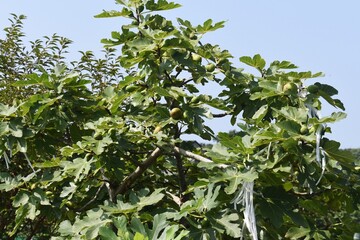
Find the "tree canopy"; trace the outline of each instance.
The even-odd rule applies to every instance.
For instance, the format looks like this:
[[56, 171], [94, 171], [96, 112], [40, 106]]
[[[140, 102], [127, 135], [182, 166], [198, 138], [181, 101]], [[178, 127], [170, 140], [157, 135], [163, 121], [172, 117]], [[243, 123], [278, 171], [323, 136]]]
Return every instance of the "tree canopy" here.
[[[90, 51], [83, 52], [80, 61], [67, 62], [65, 57], [71, 40], [56, 35], [24, 44], [22, 28], [24, 16], [13, 15], [4, 39], [0, 39], [0, 188], [0, 239], [26, 238], [31, 239], [224, 239], [351, 239], [360, 229], [360, 202], [359, 163], [349, 152], [339, 150], [341, 144], [329, 138], [330, 124], [346, 117], [342, 102], [335, 98], [338, 92], [334, 87], [324, 83], [307, 84], [306, 80], [321, 77], [322, 73], [298, 72], [294, 64], [288, 61], [267, 62], [259, 55], [242, 57], [234, 62], [232, 54], [216, 45], [204, 42], [202, 36], [225, 26], [223, 21], [215, 23], [210, 19], [197, 26], [186, 20], [179, 18], [174, 22], [162, 16], [161, 11], [177, 8], [179, 4], [162, 0], [117, 0], [118, 10], [102, 11], [96, 18], [123, 17], [128, 19], [128, 23], [113, 31], [110, 38], [103, 39], [105, 56], [99, 59]], [[216, 133], [207, 124], [213, 119], [226, 117], [222, 123], [236, 126], [237, 131]], [[323, 103], [332, 105], [337, 111], [328, 116], [319, 117]], [[210, 84], [222, 90], [218, 96], [203, 92], [202, 87]], [[192, 135], [215, 143], [207, 145], [189, 139]], [[257, 74], [247, 73], [240, 67], [244, 64], [253, 67]]]

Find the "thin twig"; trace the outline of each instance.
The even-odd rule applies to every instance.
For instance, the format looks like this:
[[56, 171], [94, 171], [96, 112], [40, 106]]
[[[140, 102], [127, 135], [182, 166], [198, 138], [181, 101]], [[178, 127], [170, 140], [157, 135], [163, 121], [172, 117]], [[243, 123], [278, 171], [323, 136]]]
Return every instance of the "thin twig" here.
[[171, 83], [173, 83], [172, 79], [168, 72], [165, 70], [164, 71], [164, 72], [166, 76]]
[[82, 207], [78, 210], [79, 212], [83, 211], [86, 207], [95, 201], [99, 194], [101, 190], [106, 183], [105, 182], [103, 183], [102, 184], [98, 189], [97, 192], [96, 192], [94, 197]]
[[190, 82], [194, 80], [195, 79], [192, 78], [185, 80], [185, 78], [181, 84], [181, 86], [183, 86]]
[[182, 70], [181, 68], [179, 71], [178, 70], [175, 76], [175, 79], [181, 74]]
[[[209, 159], [204, 157], [191, 152], [180, 148], [175, 146], [174, 148], [175, 152], [176, 152], [182, 155], [199, 161], [207, 163], [214, 163], [213, 161]], [[228, 167], [227, 165], [223, 164], [219, 164], [218, 166], [222, 168], [224, 168]]]
[[215, 118], [221, 118], [226, 116], [230, 114], [228, 113], [222, 113], [218, 114], [213, 114], [212, 116]]
[[28, 164], [32, 170], [34, 174], [35, 172], [36, 174], [36, 172], [33, 167], [25, 151], [24, 153], [23, 153], [26, 159]]

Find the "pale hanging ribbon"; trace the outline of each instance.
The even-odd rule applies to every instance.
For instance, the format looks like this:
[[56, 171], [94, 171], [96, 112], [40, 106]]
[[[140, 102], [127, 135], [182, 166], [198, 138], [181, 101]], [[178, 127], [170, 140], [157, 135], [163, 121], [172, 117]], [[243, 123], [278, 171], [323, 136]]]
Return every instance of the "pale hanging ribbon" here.
[[6, 168], [9, 169], [10, 159], [5, 150], [4, 153], [5, 154], [3, 154], [6, 165]]
[[[326, 164], [325, 151], [320, 147], [321, 139], [324, 133], [324, 128], [325, 130], [326, 126], [325, 124], [320, 124], [316, 130], [316, 159], [317, 163], [321, 166], [322, 171], [320, 176], [316, 184], [317, 185], [319, 184], [325, 172], [326, 166]], [[320, 119], [318, 111], [311, 105], [310, 104], [306, 104], [306, 106], [309, 110], [308, 115], [310, 118], [315, 118]]]
[[325, 156], [324, 151], [320, 146], [321, 139], [323, 134], [323, 131], [325, 127], [323, 124], [320, 124], [317, 129], [316, 134], [316, 160], [321, 167], [322, 171], [320, 176], [316, 184], [317, 185], [319, 184], [325, 172], [326, 164], [326, 160]]
[[[237, 205], [240, 204], [244, 206], [244, 210], [243, 212], [244, 218], [243, 231], [244, 233], [245, 225], [248, 230], [251, 236], [252, 240], [258, 240], [258, 237], [256, 224], [256, 220], [253, 201], [253, 193], [254, 181], [250, 181], [252, 182], [244, 182], [241, 188], [238, 192], [234, 198], [231, 203], [234, 203], [234, 207], [236, 211], [237, 209]], [[243, 239], [244, 235], [242, 233], [241, 239]]]
[[[10, 161], [11, 156], [12, 158], [12, 153], [10, 150], [10, 158], [4, 150], [4, 154], [3, 154], [6, 165], [6, 168], [9, 169]], [[31, 163], [26, 153], [27, 152], [23, 152], [24, 155], [27, 162], [29, 166], [35, 174], [35, 172], [36, 172]]]

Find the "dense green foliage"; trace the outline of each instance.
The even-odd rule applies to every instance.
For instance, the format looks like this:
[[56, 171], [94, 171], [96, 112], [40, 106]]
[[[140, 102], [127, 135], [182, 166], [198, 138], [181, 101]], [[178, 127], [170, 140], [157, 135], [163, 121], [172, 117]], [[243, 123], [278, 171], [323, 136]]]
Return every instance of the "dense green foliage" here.
[[[159, 11], [173, 9], [181, 5], [163, 0], [117, 0], [121, 10], [105, 11], [95, 17], [126, 17], [130, 23], [111, 33], [111, 38], [101, 40], [105, 45], [105, 59], [98, 59], [90, 52], [85, 52], [79, 61], [66, 63], [64, 56], [71, 41], [56, 35], [50, 38], [34, 41], [28, 51], [22, 43], [22, 16], [12, 18], [12, 25], [5, 29], [6, 37], [0, 41], [0, 153], [1, 157], [0, 172], [0, 239], [23, 237], [41, 239], [235, 239], [242, 237], [252, 239], [351, 239], [355, 232], [360, 232], [360, 197], [359, 164], [349, 152], [339, 150], [340, 144], [326, 137], [332, 131], [328, 125], [342, 119], [347, 115], [340, 111], [321, 118], [316, 113], [321, 110], [323, 100], [336, 108], [344, 110], [343, 103], [333, 97], [338, 93], [335, 88], [320, 82], [307, 86], [306, 79], [320, 77], [321, 73], [297, 72], [295, 65], [287, 61], [274, 61], [267, 64], [260, 55], [241, 57], [239, 61], [258, 70], [258, 75], [246, 73], [232, 62], [232, 55], [218, 46], [202, 42], [203, 35], [222, 27], [224, 22], [214, 23], [209, 19], [197, 27], [179, 17], [176, 24], [158, 14]], [[216, 134], [206, 123], [212, 119], [231, 116], [230, 124], [238, 126], [237, 132]], [[201, 87], [210, 83], [224, 90], [216, 97], [200, 91]], [[205, 146], [194, 141], [184, 140], [183, 136], [191, 134], [206, 140], [216, 140], [215, 144]]]
[[356, 148], [352, 149], [345, 149], [345, 151], [347, 151], [351, 153], [359, 162], [360, 160], [360, 148]]

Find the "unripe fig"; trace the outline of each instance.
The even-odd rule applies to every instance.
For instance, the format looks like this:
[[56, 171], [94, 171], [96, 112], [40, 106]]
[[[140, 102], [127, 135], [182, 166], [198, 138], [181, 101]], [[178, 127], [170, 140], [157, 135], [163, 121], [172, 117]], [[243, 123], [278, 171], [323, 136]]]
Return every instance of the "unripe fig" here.
[[181, 109], [176, 107], [176, 108], [171, 109], [170, 114], [171, 118], [175, 119], [173, 120], [178, 120], [182, 118], [183, 114], [182, 110]]
[[302, 127], [301, 125], [300, 133], [303, 134], [307, 134], [309, 131], [308, 127], [304, 125]]
[[213, 72], [215, 69], [215, 65], [211, 63], [211, 64], [206, 65], [205, 67], [207, 72]]
[[192, 53], [192, 60], [196, 62], [201, 62], [201, 56], [195, 53]]
[[286, 83], [283, 87], [283, 92], [287, 93], [292, 92], [298, 91], [297, 90], [297, 85], [293, 83]]
[[68, 200], [65, 204], [66, 206], [72, 208], [74, 206], [73, 202], [69, 201]]

